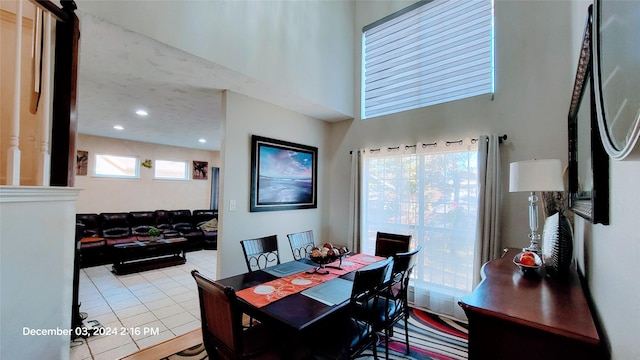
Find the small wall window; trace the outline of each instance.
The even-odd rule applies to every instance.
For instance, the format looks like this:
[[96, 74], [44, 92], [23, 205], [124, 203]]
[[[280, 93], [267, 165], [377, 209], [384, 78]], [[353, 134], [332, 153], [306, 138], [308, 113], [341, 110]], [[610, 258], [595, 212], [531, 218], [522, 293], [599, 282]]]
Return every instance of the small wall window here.
[[139, 178], [139, 160], [137, 157], [127, 156], [119, 156], [104, 154], [95, 154], [95, 176], [108, 177], [131, 178]]
[[184, 180], [188, 180], [187, 162], [181, 161], [158, 160], [155, 160], [154, 173], [154, 177], [158, 179]]

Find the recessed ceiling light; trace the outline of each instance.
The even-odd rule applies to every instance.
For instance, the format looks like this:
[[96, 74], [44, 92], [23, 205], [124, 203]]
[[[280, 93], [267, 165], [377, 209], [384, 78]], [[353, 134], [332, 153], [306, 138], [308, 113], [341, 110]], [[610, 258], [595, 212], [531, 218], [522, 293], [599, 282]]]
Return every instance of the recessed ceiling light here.
[[143, 117], [148, 115], [148, 112], [142, 109], [140, 109], [136, 111], [136, 114], [140, 116], [144, 116]]
[[202, 138], [198, 140], [200, 143], [206, 143], [206, 140]]
[[120, 125], [115, 125], [113, 128], [117, 130], [122, 130], [125, 128]]

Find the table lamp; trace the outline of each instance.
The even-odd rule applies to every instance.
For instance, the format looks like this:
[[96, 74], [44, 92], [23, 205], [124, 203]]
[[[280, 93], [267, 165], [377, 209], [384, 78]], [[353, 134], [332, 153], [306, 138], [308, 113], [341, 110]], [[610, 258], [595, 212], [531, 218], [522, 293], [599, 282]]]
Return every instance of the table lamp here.
[[526, 191], [530, 192], [529, 201], [529, 208], [530, 246], [522, 250], [534, 252], [541, 256], [542, 252], [539, 244], [540, 236], [537, 231], [538, 229], [538, 196], [534, 193], [537, 191], [564, 191], [561, 162], [557, 159], [549, 159], [537, 160], [533, 160], [516, 162], [510, 164], [509, 192], [519, 192]]

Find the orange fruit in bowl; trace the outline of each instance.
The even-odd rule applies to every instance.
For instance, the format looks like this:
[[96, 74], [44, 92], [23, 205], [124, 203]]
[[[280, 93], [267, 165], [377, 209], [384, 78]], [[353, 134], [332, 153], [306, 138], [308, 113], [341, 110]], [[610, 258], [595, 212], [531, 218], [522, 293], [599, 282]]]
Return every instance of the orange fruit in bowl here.
[[523, 252], [520, 256], [520, 264], [528, 266], [532, 266], [536, 265], [536, 255], [532, 252]]
[[523, 256], [525, 257], [521, 257], [520, 262], [523, 265], [530, 266], [534, 266], [535, 264], [535, 258], [531, 256]]

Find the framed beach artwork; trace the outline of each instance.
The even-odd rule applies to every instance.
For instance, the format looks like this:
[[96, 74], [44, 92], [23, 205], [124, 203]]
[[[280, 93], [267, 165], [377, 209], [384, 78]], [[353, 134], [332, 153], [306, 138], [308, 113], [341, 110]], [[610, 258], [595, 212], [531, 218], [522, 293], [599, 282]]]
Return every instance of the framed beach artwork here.
[[310, 146], [253, 135], [252, 137], [250, 207], [250, 212], [317, 208], [317, 148]]

